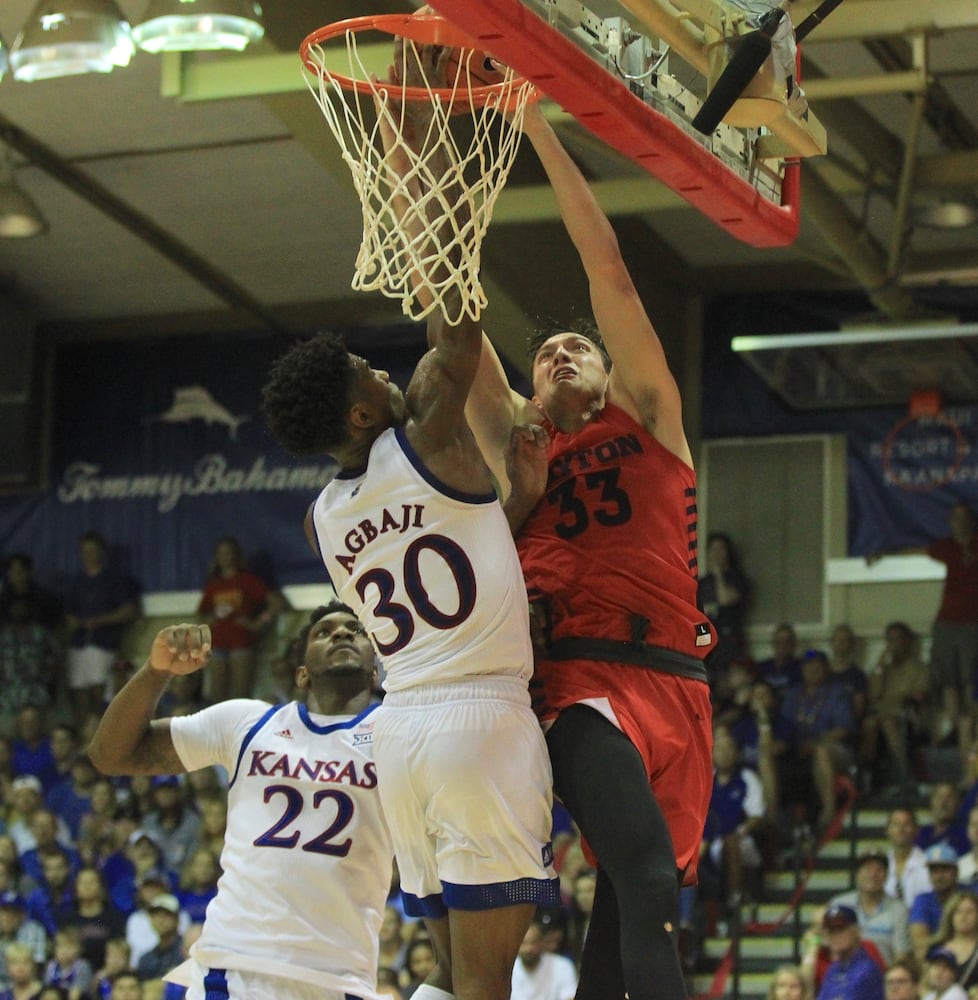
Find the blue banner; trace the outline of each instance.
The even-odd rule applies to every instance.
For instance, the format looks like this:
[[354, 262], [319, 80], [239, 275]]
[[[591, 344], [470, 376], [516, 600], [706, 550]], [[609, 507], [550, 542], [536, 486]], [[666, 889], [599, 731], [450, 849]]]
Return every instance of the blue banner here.
[[910, 411], [911, 399], [902, 407], [796, 411], [781, 400], [730, 346], [735, 335], [798, 332], [835, 328], [846, 316], [860, 311], [859, 303], [836, 292], [805, 296], [792, 292], [770, 295], [762, 299], [735, 296], [714, 300], [705, 322], [702, 394], [703, 404], [702, 425], [704, 438], [830, 434], [846, 436], [848, 463], [848, 555], [858, 557], [922, 544], [949, 534], [948, 514], [954, 503], [965, 503], [978, 513], [978, 405], [947, 405], [938, 415], [914, 417]]
[[[307, 544], [302, 527], [305, 512], [330, 474], [324, 459], [292, 459], [273, 441], [260, 412], [261, 389], [273, 360], [289, 346], [282, 337], [245, 335], [189, 337], [61, 346], [57, 349], [49, 490], [43, 494], [0, 498], [0, 552], [25, 551], [34, 558], [37, 578], [57, 588], [78, 570], [78, 536], [96, 529], [108, 540], [113, 568], [134, 578], [145, 592], [200, 589], [217, 539], [228, 534], [239, 538], [253, 569], [277, 585], [323, 582], [325, 572]], [[347, 333], [351, 348], [384, 368], [404, 387], [423, 348], [424, 328], [412, 327]]]
[[949, 535], [948, 514], [951, 506], [960, 501], [978, 512], [978, 406], [973, 405], [949, 406], [932, 415], [915, 415], [908, 410], [851, 411], [847, 415], [847, 424], [850, 555], [864, 555], [922, 544], [932, 539]]

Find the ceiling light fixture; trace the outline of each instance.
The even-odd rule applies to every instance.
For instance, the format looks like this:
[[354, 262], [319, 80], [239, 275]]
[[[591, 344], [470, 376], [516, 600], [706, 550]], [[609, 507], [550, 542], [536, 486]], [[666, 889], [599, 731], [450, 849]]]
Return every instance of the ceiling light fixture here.
[[47, 223], [34, 201], [17, 185], [12, 172], [9, 148], [4, 148], [3, 154], [0, 158], [0, 238], [24, 238], [39, 234], [47, 228]]
[[856, 345], [890, 345], [901, 342], [938, 341], [964, 337], [969, 338], [978, 337], [978, 323], [959, 324], [953, 321], [936, 323], [923, 323], [919, 325], [853, 327], [837, 331], [812, 332], [766, 335], [746, 335], [732, 337], [731, 344], [733, 352], [751, 352], [771, 350], [789, 350], [801, 348], [847, 348]]
[[133, 37], [139, 47], [152, 53], [167, 51], [243, 50], [249, 43], [260, 40], [264, 34], [261, 5], [253, 0], [150, 0], [146, 15], [133, 27]]
[[963, 228], [978, 223], [978, 207], [975, 203], [962, 200], [952, 199], [940, 201], [932, 201], [915, 205], [912, 210], [913, 217], [916, 224], [927, 228], [946, 229]]
[[40, 0], [11, 48], [10, 62], [15, 80], [26, 82], [96, 72], [106, 73], [128, 64], [135, 50], [129, 26], [114, 0]]

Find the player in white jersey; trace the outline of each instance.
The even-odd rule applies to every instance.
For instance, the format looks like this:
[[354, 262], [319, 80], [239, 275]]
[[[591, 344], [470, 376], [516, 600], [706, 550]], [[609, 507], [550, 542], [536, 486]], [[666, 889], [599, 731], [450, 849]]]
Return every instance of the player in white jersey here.
[[362, 625], [348, 607], [338, 601], [315, 612], [297, 644], [305, 653], [296, 672], [296, 685], [307, 693], [306, 701], [274, 706], [256, 700], [232, 699], [186, 717], [152, 719], [170, 677], [202, 669], [210, 654], [208, 626], [182, 625], [165, 628], [156, 637], [146, 664], [111, 701], [89, 748], [98, 768], [109, 774], [173, 774], [219, 764], [229, 771], [228, 822], [217, 894], [208, 907], [202, 935], [174, 979], [189, 985], [189, 1000], [269, 1000], [375, 1000], [378, 935], [390, 883], [393, 847], [382, 811], [372, 750], [375, 710], [369, 699], [376, 673], [374, 649]]
[[384, 658], [386, 698], [376, 717], [375, 750], [384, 808], [394, 840], [406, 910], [425, 918], [435, 941], [440, 965], [413, 997], [419, 1000], [455, 995], [458, 1000], [509, 1000], [513, 964], [536, 905], [559, 902], [550, 842], [551, 775], [543, 738], [531, 708], [526, 684], [533, 667], [526, 594], [512, 538], [487, 467], [466, 422], [463, 407], [481, 355], [481, 328], [467, 318], [451, 327], [440, 314], [428, 321], [428, 350], [418, 364], [404, 396], [384, 371], [349, 353], [338, 334], [322, 334], [294, 346], [276, 363], [264, 392], [265, 413], [273, 433], [287, 450], [298, 455], [329, 454], [340, 470], [310, 509], [305, 525], [312, 546], [320, 552], [337, 592], [356, 609]]
[[315, 541], [339, 597], [351, 605], [362, 604], [361, 621], [367, 626], [385, 663], [387, 693], [484, 675], [510, 677], [527, 684], [533, 656], [528, 631], [526, 588], [514, 545], [498, 543], [510, 535], [507, 522], [494, 492], [474, 493], [435, 482], [404, 427], [387, 428], [372, 444], [365, 468], [341, 472], [324, 489], [311, 508]]

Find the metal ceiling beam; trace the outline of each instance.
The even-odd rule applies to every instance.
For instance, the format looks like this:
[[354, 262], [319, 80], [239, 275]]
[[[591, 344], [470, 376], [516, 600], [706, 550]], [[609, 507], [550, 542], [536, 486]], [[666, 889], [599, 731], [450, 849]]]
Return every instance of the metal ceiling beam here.
[[276, 315], [208, 261], [138, 210], [115, 195], [84, 172], [1, 114], [0, 133], [8, 146], [16, 150], [38, 168], [151, 247], [231, 307], [253, 315], [270, 329], [279, 332], [287, 332]]
[[[827, 80], [816, 71], [806, 75], [806, 90], [828, 123], [831, 131], [846, 129], [848, 141], [865, 157], [871, 175], [884, 177], [897, 189], [896, 166], [904, 161], [904, 174], [915, 175], [917, 187], [952, 186], [952, 179], [968, 173], [978, 153], [927, 158], [911, 165], [906, 163], [903, 143], [863, 112], [854, 126], [852, 113], [859, 106], [846, 98], [873, 93], [921, 93], [927, 83], [919, 69], [908, 71], [881, 72], [878, 76]], [[878, 309], [890, 316], [908, 316], [917, 310], [910, 292], [896, 285], [884, 250], [870, 241], [842, 198], [863, 193], [867, 181], [835, 171], [820, 171], [814, 163], [807, 170], [802, 209], [843, 261], [855, 282], [864, 287]], [[289, 93], [306, 89], [305, 73], [296, 54], [252, 56], [202, 61], [189, 56], [165, 56], [164, 95], [187, 101], [207, 100]], [[848, 0], [813, 35], [805, 47], [816, 60], [818, 42], [848, 38], [867, 39], [925, 31], [950, 31], [978, 26], [978, 7], [973, 0], [947, 0], [939, 5], [910, 0]], [[681, 200], [652, 179], [631, 178], [592, 182], [599, 201], [610, 216], [639, 215], [683, 206]], [[551, 191], [547, 185], [506, 188], [496, 209], [494, 225], [535, 222], [558, 218]], [[364, 46], [359, 53], [378, 76], [384, 74], [390, 61], [390, 44]], [[805, 15], [804, 0], [795, 16], [796, 22]], [[338, 174], [335, 160], [327, 168]], [[670, 0], [651, 0], [667, 7]]]
[[[873, 174], [895, 181], [897, 165], [903, 160], [904, 144], [890, 131], [882, 126], [861, 103], [853, 100], [831, 100], [818, 105], [818, 113], [830, 136], [839, 136], [857, 152]], [[807, 57], [803, 62], [802, 86], [807, 91], [813, 85], [826, 78], [826, 74]], [[830, 140], [829, 155], [833, 154]]]
[[[862, 39], [885, 36], [906, 35], [920, 30], [944, 32], [978, 27], [978, 7], [973, 0], [863, 0], [846, 0], [805, 40], [805, 46], [817, 47], [820, 43], [845, 39]], [[819, 0], [803, 0], [792, 11], [792, 21], [797, 24], [818, 4]]]
[[[218, 59], [202, 61], [192, 53], [162, 53], [161, 90], [162, 96], [188, 102], [263, 96], [267, 94], [296, 92], [308, 89], [308, 81], [316, 82], [303, 67], [297, 54], [252, 55], [226, 55]], [[915, 93], [927, 88], [926, 76], [918, 70], [907, 69], [857, 77], [840, 78], [806, 75], [804, 86], [807, 95], [814, 101], [900, 92]], [[358, 53], [367, 69], [381, 77], [385, 76], [391, 61], [391, 47], [388, 43], [359, 46]], [[978, 13], [974, 19], [978, 26]]]
[[946, 188], [975, 187], [978, 176], [978, 150], [973, 149], [968, 151], [960, 151], [919, 158], [917, 165], [917, 182], [921, 188]]
[[801, 202], [803, 215], [818, 229], [822, 236], [849, 268], [855, 282], [863, 288], [873, 304], [882, 313], [893, 318], [908, 317], [919, 312], [911, 293], [893, 283], [893, 276], [888, 273], [885, 255], [882, 250], [868, 235], [845, 205], [821, 178], [814, 164], [808, 163], [803, 180], [804, 194]]

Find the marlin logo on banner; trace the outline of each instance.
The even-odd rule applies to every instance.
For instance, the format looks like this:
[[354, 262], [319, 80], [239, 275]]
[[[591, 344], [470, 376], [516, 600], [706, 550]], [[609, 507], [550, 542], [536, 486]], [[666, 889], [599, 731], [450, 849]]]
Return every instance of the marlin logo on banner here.
[[208, 425], [219, 424], [226, 426], [232, 440], [237, 441], [237, 432], [240, 424], [251, 419], [248, 415], [235, 416], [217, 401], [206, 388], [198, 385], [175, 388], [173, 402], [167, 411], [150, 419], [171, 423], [183, 423], [195, 420], [204, 420]]
[[[238, 538], [252, 566], [279, 585], [325, 582], [324, 567], [309, 547], [301, 527], [306, 510], [337, 469], [327, 454], [298, 459], [279, 448], [260, 415], [262, 389], [270, 369], [285, 347], [281, 337], [248, 333], [191, 337], [144, 338], [59, 345], [55, 354], [48, 487], [44, 493], [0, 498], [0, 552], [25, 551], [33, 556], [39, 579], [57, 584], [78, 572], [78, 536], [94, 528], [107, 538], [115, 566], [140, 582], [144, 593], [193, 590], [202, 587], [216, 540], [228, 534]], [[414, 327], [405, 328], [403, 345], [376, 351], [377, 360], [405, 385], [424, 343]]]

